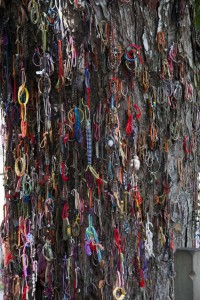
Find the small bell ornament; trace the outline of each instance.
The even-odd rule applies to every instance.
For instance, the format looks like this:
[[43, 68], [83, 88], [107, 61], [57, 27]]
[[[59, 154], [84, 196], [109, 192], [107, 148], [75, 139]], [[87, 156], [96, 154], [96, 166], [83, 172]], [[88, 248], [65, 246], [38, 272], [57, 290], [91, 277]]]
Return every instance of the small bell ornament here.
[[132, 163], [134, 170], [137, 171], [140, 169], [140, 161], [138, 156], [136, 154], [133, 158]]

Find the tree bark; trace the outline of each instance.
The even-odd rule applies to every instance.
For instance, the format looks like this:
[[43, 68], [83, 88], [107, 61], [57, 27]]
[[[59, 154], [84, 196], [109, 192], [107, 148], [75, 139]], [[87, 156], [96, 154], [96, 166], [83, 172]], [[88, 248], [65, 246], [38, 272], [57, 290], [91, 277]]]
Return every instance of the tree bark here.
[[[38, 261], [38, 280], [36, 286], [36, 299], [98, 299], [119, 299], [114, 290], [120, 286], [126, 293], [125, 299], [146, 299], [153, 300], [174, 299], [174, 252], [177, 247], [195, 247], [195, 232], [198, 227], [197, 214], [198, 138], [199, 119], [198, 84], [194, 19], [194, 0], [143, 0], [130, 1], [82, 0], [61, 2], [60, 10], [56, 10], [56, 21], [48, 9], [50, 2], [39, 1], [40, 20], [34, 25], [28, 6], [18, 2], [0, 2], [2, 20], [1, 31], [2, 41], [1, 54], [1, 95], [4, 118], [5, 144], [5, 193], [8, 212], [4, 219], [1, 232], [4, 245], [8, 243], [13, 254], [13, 263], [4, 264], [5, 291], [9, 299], [14, 299], [11, 287], [17, 274], [20, 278], [20, 286], [25, 286], [22, 260], [14, 249], [19, 234], [19, 245], [24, 247], [24, 234], [19, 221], [25, 220], [26, 227], [31, 220], [30, 232], [33, 238], [34, 260]], [[22, 70], [26, 76], [26, 86], [30, 93], [27, 109], [27, 133], [24, 137], [20, 127], [20, 105], [14, 98], [14, 83], [19, 88], [22, 82]], [[17, 157], [22, 157], [22, 153], [26, 154], [26, 169], [20, 178], [14, 167]], [[24, 249], [29, 261], [27, 283], [30, 288], [29, 299], [34, 299], [32, 295], [32, 275], [34, 271], [29, 250]], [[91, 256], [87, 254], [86, 246], [92, 231], [94, 244], [101, 244], [91, 246]], [[54, 62], [54, 74], [46, 76], [51, 67], [48, 54]], [[41, 20], [45, 17], [44, 11], [50, 18], [45, 29]], [[92, 144], [90, 153], [90, 124]], [[51, 249], [54, 259], [49, 260]], [[71, 70], [66, 68], [67, 63], [71, 64]], [[92, 217], [93, 227], [88, 224]], [[34, 51], [38, 47], [40, 54]], [[21, 185], [16, 188], [21, 178]]]

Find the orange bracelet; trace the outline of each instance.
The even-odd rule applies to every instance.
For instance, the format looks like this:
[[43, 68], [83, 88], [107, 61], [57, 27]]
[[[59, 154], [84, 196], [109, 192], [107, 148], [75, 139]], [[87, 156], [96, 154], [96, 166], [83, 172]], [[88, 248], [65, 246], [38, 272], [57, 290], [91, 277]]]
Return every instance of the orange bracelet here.
[[158, 43], [158, 50], [159, 52], [163, 52], [166, 46], [166, 40], [165, 42], [164, 32], [160, 31], [160, 33], [159, 31], [157, 35]]

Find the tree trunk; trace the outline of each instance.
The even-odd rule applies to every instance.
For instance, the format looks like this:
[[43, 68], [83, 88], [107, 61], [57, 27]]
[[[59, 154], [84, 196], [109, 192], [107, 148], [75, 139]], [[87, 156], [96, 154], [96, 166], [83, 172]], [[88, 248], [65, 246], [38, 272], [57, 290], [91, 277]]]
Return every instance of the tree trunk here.
[[25, 294], [31, 299], [60, 299], [125, 299], [146, 299], [153, 300], [174, 299], [174, 252], [177, 247], [195, 247], [195, 233], [198, 227], [197, 195], [199, 110], [198, 105], [196, 47], [194, 25], [194, 0], [140, 0], [132, 1], [120, 0], [56, 1], [54, 8], [49, 9], [51, 4], [47, 1], [31, 2], [10, 1], [0, 2], [2, 19], [1, 30], [1, 94], [2, 108], [5, 121], [2, 126], [5, 154], [5, 190], [6, 202], [1, 232], [4, 252], [4, 292], [8, 299], [28, 299]]

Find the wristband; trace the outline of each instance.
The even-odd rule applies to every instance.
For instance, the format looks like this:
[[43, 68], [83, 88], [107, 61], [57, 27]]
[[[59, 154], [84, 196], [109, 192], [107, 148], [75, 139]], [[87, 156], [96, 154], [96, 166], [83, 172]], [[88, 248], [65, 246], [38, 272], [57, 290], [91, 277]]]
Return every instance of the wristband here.
[[[123, 300], [125, 297], [126, 293], [124, 289], [125, 288], [117, 287], [113, 290], [113, 297], [117, 300]], [[120, 295], [117, 295], [118, 294]]]

